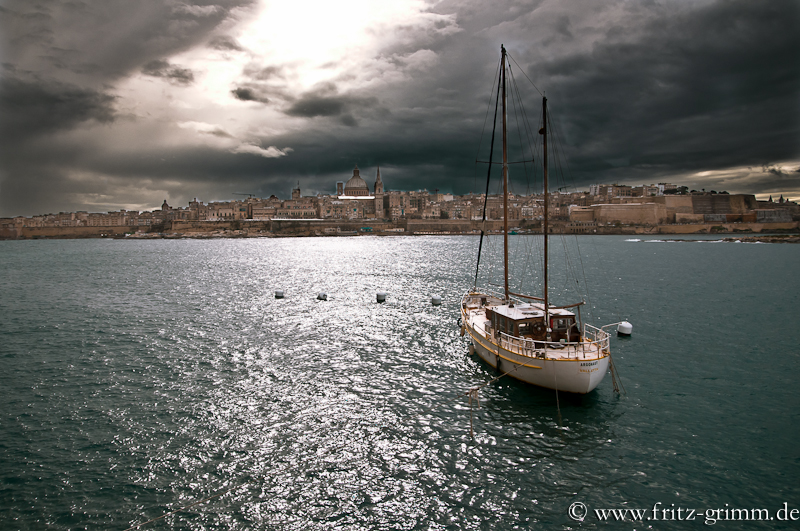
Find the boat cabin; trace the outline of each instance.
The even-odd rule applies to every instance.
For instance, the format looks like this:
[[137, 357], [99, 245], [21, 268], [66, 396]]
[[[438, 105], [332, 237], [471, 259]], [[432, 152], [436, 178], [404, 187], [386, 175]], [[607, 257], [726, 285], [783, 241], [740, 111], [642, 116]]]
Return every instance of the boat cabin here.
[[[547, 331], [543, 307], [539, 304], [520, 304], [516, 305], [503, 305], [486, 308], [487, 318], [496, 334], [501, 332], [511, 336], [542, 341], [546, 341]], [[551, 309], [550, 314], [551, 341], [558, 342], [562, 339], [568, 342], [579, 342], [579, 329], [575, 319], [575, 314], [563, 309]]]
[[580, 335], [580, 326], [576, 321], [574, 313], [564, 309], [550, 309], [550, 326], [552, 330], [551, 335], [553, 341], [559, 341], [563, 339], [567, 342], [575, 342], [579, 341]]

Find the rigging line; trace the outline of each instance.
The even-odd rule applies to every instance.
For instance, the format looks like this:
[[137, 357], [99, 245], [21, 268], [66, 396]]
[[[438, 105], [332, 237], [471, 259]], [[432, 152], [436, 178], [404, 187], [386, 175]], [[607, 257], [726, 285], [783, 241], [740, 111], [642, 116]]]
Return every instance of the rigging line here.
[[[523, 120], [523, 127], [524, 125], [524, 114], [521, 109], [519, 114], [516, 112], [517, 108], [517, 102], [514, 96], [515, 95], [514, 88], [515, 88], [513, 74], [511, 74], [511, 104], [514, 109], [514, 113], [515, 121], [517, 125], [517, 129], [521, 152], [523, 160], [525, 159], [524, 146], [522, 139], [521, 129], [520, 124], [520, 114], [522, 114]], [[524, 166], [524, 172], [527, 180], [527, 168], [528, 167]], [[519, 95], [517, 91], [517, 98]], [[510, 73], [510, 67], [509, 70]]]
[[520, 275], [520, 282], [516, 290], [521, 293], [524, 293], [522, 282], [522, 278], [530, 278], [532, 271], [532, 267], [531, 262], [533, 258], [532, 255], [532, 250], [530, 240], [526, 235], [522, 241], [522, 246], [525, 252], [524, 251], [525, 260], [523, 266], [522, 272]]
[[[563, 428], [562, 419], [560, 408], [559, 395], [558, 391], [557, 378], [557, 371], [553, 371], [555, 386], [555, 392], [557, 405], [559, 428]], [[563, 438], [563, 431], [562, 436]]]
[[[584, 285], [584, 291], [586, 296], [588, 308], [589, 319], [594, 322], [594, 317], [593, 306], [591, 302], [590, 290], [580, 249], [578, 234], [574, 235], [576, 246], [576, 250], [581, 267]], [[560, 128], [556, 126], [551, 121], [550, 126], [551, 130], [555, 133], [556, 140], [555, 145], [561, 147], [560, 152], [563, 152], [563, 140]], [[574, 175], [571, 169], [568, 158], [563, 156], [564, 164], [574, 189], [577, 190], [574, 179]], [[595, 257], [599, 259], [599, 253], [597, 249], [595, 240], [591, 240], [593, 249], [595, 253]], [[615, 316], [619, 317], [618, 312], [615, 311]]]
[[[494, 93], [495, 85], [495, 77], [499, 81], [498, 70], [499, 72], [502, 60], [498, 64], [493, 82], [490, 92], [485, 115], [483, 127], [482, 127], [477, 149], [476, 158], [477, 160], [477, 154], [479, 154], [481, 149], [482, 144], [483, 134], [486, 129], [486, 123], [488, 119], [489, 112], [491, 108], [491, 94]], [[477, 177], [477, 171], [475, 171], [474, 181]], [[496, 110], [495, 112], [495, 123], [496, 121]], [[473, 186], [477, 183], [473, 182]]]
[[[562, 162], [564, 161], [563, 146], [561, 146], [560, 140], [556, 135], [553, 144], [554, 164], [556, 167], [556, 177], [566, 188], [566, 183], [564, 179], [563, 168]], [[568, 252], [566, 238], [562, 230], [560, 237], [564, 249], [565, 261], [565, 273], [563, 290], [566, 294], [569, 281], [570, 275], [577, 279], [576, 273]], [[553, 130], [552, 118], [548, 115], [548, 126]]]
[[[508, 86], [511, 103], [512, 111], [516, 125], [519, 139], [519, 143], [520, 155], [523, 163], [525, 162], [526, 156], [523, 143], [521, 137], [520, 116], [521, 112], [517, 108], [517, 102], [515, 98], [515, 86], [512, 74], [509, 67], [507, 78], [510, 78]], [[514, 240], [515, 245], [511, 250], [512, 255], [511, 260], [515, 266], [518, 261], [520, 251], [518, 241]], [[514, 184], [509, 174], [508, 184], [510, 193], [515, 193]], [[513, 280], [518, 287], [521, 286], [522, 278], [513, 277]], [[527, 164], [523, 164], [523, 173], [527, 179]], [[510, 211], [503, 214], [509, 217]]]
[[[530, 126], [530, 122], [527, 116], [522, 98], [522, 96], [513, 71], [509, 64], [509, 71], [512, 83], [511, 84], [513, 89], [512, 94], [516, 93], [516, 97], [521, 111], [523, 127], [525, 131], [525, 135], [527, 142], [523, 143], [520, 134], [520, 143], [522, 148], [523, 158], [524, 156], [524, 145], [532, 146], [535, 143], [530, 139], [534, 138]], [[526, 182], [529, 191], [530, 189], [530, 182], [528, 178], [527, 165], [525, 168]], [[533, 152], [531, 148], [531, 163], [534, 159]]]
[[[623, 394], [627, 394], [621, 379], [620, 375], [619, 375], [614, 363], [610, 352], [608, 353], [609, 361], [609, 366], [612, 377], [612, 385], [613, 389], [618, 395]], [[620, 393], [620, 385], [622, 388], [622, 393]]]
[[[552, 123], [549, 125], [554, 132], [556, 137], [556, 142], [561, 148], [562, 153], [564, 143], [563, 136], [561, 132], [559, 127]], [[575, 184], [574, 175], [571, 169], [568, 158], [565, 155], [563, 158], [567, 173], [569, 177], [572, 184], [572, 188], [577, 191], [577, 187]], [[564, 184], [566, 185], [566, 180], [564, 180]]]
[[518, 364], [510, 370], [499, 376], [479, 386], [475, 386], [469, 389], [465, 394], [469, 397], [470, 415], [470, 437], [474, 439], [472, 409], [472, 402], [474, 398], [478, 403], [478, 407], [480, 407], [479, 400], [479, 391], [483, 388], [506, 376], [524, 365]]
[[[508, 70], [511, 80], [511, 87], [512, 103], [515, 109], [519, 109], [515, 116], [517, 124], [518, 136], [523, 159], [527, 158], [524, 150], [527, 145], [530, 152], [530, 159], [525, 161], [527, 163], [523, 166], [526, 183], [526, 195], [530, 195], [532, 188], [531, 184], [532, 178], [535, 182], [536, 170], [535, 164], [528, 168], [527, 162], [533, 163], [536, 157], [534, 153], [536, 146], [535, 138], [525, 106], [519, 86], [516, 81], [513, 69], [509, 66]], [[532, 246], [526, 237], [523, 248], [526, 258], [523, 267], [523, 272], [528, 272], [532, 271], [531, 263], [532, 257]], [[519, 289], [522, 290], [522, 275], [520, 279]], [[524, 133], [525, 141], [523, 141], [523, 134]], [[520, 121], [522, 125], [520, 128]]]
[[[565, 274], [564, 279], [564, 286], [562, 289], [564, 290], [565, 294], [571, 291], [571, 287], [570, 278], [577, 278], [568, 249], [568, 247], [566, 239], [566, 235], [562, 232], [561, 237], [562, 244], [564, 251], [566, 267], [570, 274]], [[580, 296], [579, 292], [576, 296]]]
[[[493, 149], [494, 145], [497, 121], [497, 115], [499, 103], [500, 92], [499, 85], [500, 81], [498, 78], [498, 85], [493, 124], [493, 128], [490, 145], [490, 153], [489, 160], [490, 164], [488, 165], [486, 187], [482, 220], [481, 236], [479, 242], [478, 256], [476, 262], [476, 269], [474, 287], [477, 287], [477, 283], [483, 240], [485, 231], [486, 211], [488, 201], [490, 182], [490, 178], [492, 165], [491, 162], [493, 158]], [[502, 69], [498, 69], [502, 73]]]
[[[508, 165], [515, 164], [525, 164], [529, 162], [533, 162], [533, 159], [529, 160], [523, 160], [511, 162], [507, 162]], [[493, 162], [478, 160], [474, 161], [477, 163], [488, 164], [501, 165], [504, 163], [500, 162]]]
[[544, 97], [544, 95], [532, 81], [527, 75], [522, 68], [511, 55], [510, 55], [507, 51], [506, 54], [514, 63], [515, 64], [520, 67], [520, 70], [523, 74], [528, 80], [537, 92], [543, 97]]

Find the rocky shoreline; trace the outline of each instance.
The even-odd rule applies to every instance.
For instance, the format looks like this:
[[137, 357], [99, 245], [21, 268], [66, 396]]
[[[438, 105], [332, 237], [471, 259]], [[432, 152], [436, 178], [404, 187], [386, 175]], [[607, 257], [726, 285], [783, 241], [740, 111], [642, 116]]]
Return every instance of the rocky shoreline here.
[[788, 234], [786, 235], [767, 235], [763, 236], [731, 237], [722, 238], [722, 241], [730, 242], [753, 243], [800, 243], [800, 235], [794, 234]]
[[[773, 235], [725, 237], [717, 239], [674, 238], [660, 239], [657, 241], [678, 242], [715, 242], [738, 243], [800, 243], [800, 234], [789, 234], [781, 235], [771, 234]], [[646, 242], [654, 240], [632, 240], [635, 241]]]
[[[467, 220], [404, 220], [400, 222], [381, 220], [362, 221], [286, 220], [242, 220], [229, 222], [205, 222], [177, 221], [147, 228], [123, 226], [91, 227], [0, 227], [0, 240], [65, 239], [99, 238], [120, 239], [198, 239], [366, 236], [418, 236], [479, 235], [482, 227], [488, 234], [501, 234], [503, 229], [503, 221], [492, 220], [484, 223]], [[646, 226], [638, 225], [616, 225], [588, 226], [563, 222], [552, 227], [552, 234], [605, 235], [622, 235], [634, 237], [649, 237], [674, 238], [679, 241], [690, 241], [694, 237], [707, 241], [710, 236], [722, 241], [760, 243], [797, 243], [800, 236], [800, 220], [787, 223], [727, 223], [723, 225], [709, 224], [673, 224]], [[526, 220], [515, 220], [516, 226], [510, 228], [511, 234], [541, 234], [539, 223]]]
[[[263, 231], [251, 232], [244, 230], [223, 230], [211, 232], [167, 233], [143, 233], [129, 234], [125, 236], [114, 236], [118, 239], [209, 239], [232, 238], [266, 238], [299, 237], [295, 235], [277, 234]], [[779, 235], [774, 234], [759, 236], [731, 236], [723, 237], [718, 240], [683, 238], [678, 239], [672, 238], [664, 241], [687, 242], [697, 242], [720, 241], [732, 243], [800, 243], [800, 234], [791, 234]], [[437, 233], [415, 234], [401, 233], [371, 234], [375, 236], [401, 236], [430, 235], [475, 235], [471, 233]], [[323, 234], [317, 233], [309, 237], [332, 237], [353, 236], [357, 234], [343, 233]]]

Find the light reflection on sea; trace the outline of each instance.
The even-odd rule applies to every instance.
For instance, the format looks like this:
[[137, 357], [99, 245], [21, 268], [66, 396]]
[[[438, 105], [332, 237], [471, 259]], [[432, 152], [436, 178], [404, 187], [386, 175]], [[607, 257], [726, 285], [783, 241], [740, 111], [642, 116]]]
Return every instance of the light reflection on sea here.
[[[576, 499], [592, 507], [650, 507], [656, 501], [694, 506], [775, 506], [798, 499], [797, 409], [789, 368], [798, 362], [797, 331], [786, 328], [773, 344], [781, 354], [769, 365], [757, 361], [773, 353], [754, 333], [797, 305], [796, 246], [648, 246], [614, 237], [582, 239], [590, 280], [594, 318], [610, 322], [627, 316], [634, 324], [634, 338], [612, 344], [628, 395], [615, 397], [608, 377], [595, 392], [579, 401], [504, 379], [480, 391], [480, 408], [473, 411], [475, 439], [469, 437], [470, 411], [464, 392], [497, 376], [490, 368], [469, 356], [456, 324], [459, 297], [471, 284], [477, 239], [470, 237], [332, 238], [186, 241], [70, 241], [2, 242], [0, 278], [2, 402], [0, 521], [5, 529], [125, 528], [233, 487], [230, 493], [149, 525], [143, 529], [501, 529], [575, 526], [566, 509]], [[432, 293], [443, 295], [443, 307], [430, 306]], [[377, 290], [390, 293], [386, 304], [375, 303]], [[273, 290], [284, 289], [286, 299], [275, 300]], [[314, 299], [319, 291], [328, 293], [328, 302]]]

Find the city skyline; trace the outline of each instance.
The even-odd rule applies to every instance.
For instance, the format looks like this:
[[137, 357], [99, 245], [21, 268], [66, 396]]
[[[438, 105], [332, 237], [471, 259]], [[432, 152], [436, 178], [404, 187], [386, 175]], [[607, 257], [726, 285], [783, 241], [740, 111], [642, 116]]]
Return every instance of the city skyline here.
[[[350, 180], [335, 182], [336, 192], [331, 194], [303, 195], [299, 181], [291, 193], [291, 198], [283, 199], [274, 195], [266, 198], [244, 193], [235, 194], [246, 198], [204, 202], [196, 197], [185, 206], [170, 205], [165, 198], [159, 208], [141, 211], [124, 209], [104, 212], [62, 211], [32, 215], [0, 218], [3, 226], [147, 226], [173, 220], [218, 221], [252, 221], [301, 219], [306, 220], [339, 219], [343, 220], [460, 219], [479, 220], [484, 216], [491, 220], [503, 219], [501, 194], [490, 193], [485, 200], [483, 193], [451, 194], [433, 190], [385, 190], [379, 172], [372, 188], [362, 179], [357, 165]], [[783, 221], [789, 221], [798, 212], [798, 204], [782, 196], [759, 201], [755, 194], [731, 194], [727, 191], [693, 190], [670, 182], [646, 185], [594, 184], [581, 191], [550, 191], [553, 219], [573, 219], [573, 208], [586, 211], [586, 207], [621, 205], [639, 205], [657, 202], [674, 205], [681, 203], [685, 207], [698, 201], [703, 205], [720, 201], [696, 197], [718, 197], [726, 204], [733, 199], [747, 206], [738, 210], [785, 209]], [[541, 218], [544, 193], [509, 193], [509, 219]], [[720, 207], [724, 213], [729, 213], [729, 207]], [[671, 199], [665, 203], [665, 196]]]
[[800, 122], [798, 56], [800, 6], [789, 0], [768, 3], [704, 1], [658, 4], [553, 2], [537, 1], [486, 6], [476, 1], [402, 1], [380, 6], [367, 2], [269, 4], [261, 1], [104, 3], [56, 2], [42, 4], [10, 0], [0, 8], [0, 217], [71, 211], [153, 210], [165, 199], [182, 206], [198, 195], [210, 202], [228, 200], [235, 192], [286, 197], [299, 179], [308, 193], [331, 193], [331, 183], [346, 178], [355, 163], [368, 170], [378, 165], [392, 189], [438, 188], [458, 195], [483, 190], [473, 164], [501, 43], [508, 48], [517, 69], [547, 93], [569, 158], [576, 190], [597, 183], [635, 184], [667, 181], [692, 188], [800, 199]]

